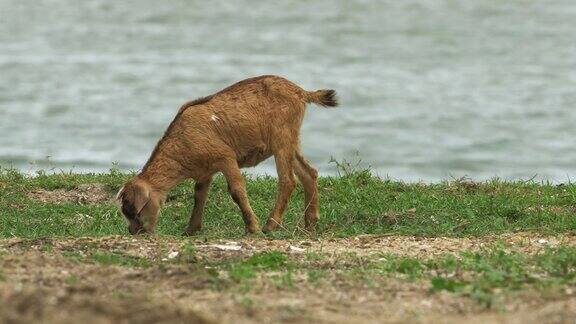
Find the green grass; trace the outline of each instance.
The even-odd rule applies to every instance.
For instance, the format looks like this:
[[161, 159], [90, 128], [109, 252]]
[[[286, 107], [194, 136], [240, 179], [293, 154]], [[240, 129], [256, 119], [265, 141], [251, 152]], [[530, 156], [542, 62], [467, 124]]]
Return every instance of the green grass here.
[[377, 273], [382, 275], [391, 274], [399, 274], [410, 280], [425, 279], [430, 281], [431, 292], [446, 291], [466, 295], [478, 301], [487, 307], [492, 307], [504, 293], [518, 291], [530, 287], [543, 291], [564, 286], [572, 286], [576, 284], [576, 247], [571, 246], [549, 247], [539, 254], [531, 255], [510, 251], [506, 246], [497, 244], [477, 252], [464, 251], [457, 255], [447, 255], [430, 259], [401, 256], [392, 254], [383, 256], [380, 261], [363, 266], [365, 275]]
[[[312, 259], [307, 255], [288, 255], [280, 251], [267, 251], [237, 258], [205, 258], [194, 265], [198, 269], [211, 268], [211, 272], [195, 272], [196, 277], [201, 274], [210, 278], [214, 282], [213, 289], [237, 289], [244, 292], [271, 285], [277, 289], [292, 289], [310, 284], [316, 287], [337, 286], [357, 286], [386, 288], [387, 283], [386, 279], [393, 278], [397, 280], [422, 283], [432, 294], [444, 291], [471, 298], [487, 308], [496, 308], [505, 297], [524, 291], [538, 291], [544, 294], [558, 295], [562, 290], [576, 285], [576, 247], [563, 245], [555, 247], [548, 247], [533, 255], [515, 251], [509, 246], [501, 244], [493, 244], [478, 251], [463, 251], [458, 254], [449, 254], [427, 258], [423, 257], [409, 257], [395, 254], [373, 255], [360, 257], [353, 254], [341, 254], [336, 257], [329, 254], [316, 253]], [[219, 277], [219, 273], [227, 273], [227, 276]], [[134, 266], [125, 262], [116, 264]]]
[[238, 282], [248, 279], [256, 278], [258, 271], [272, 271], [287, 270], [289, 264], [286, 255], [278, 251], [269, 251], [255, 254], [247, 259], [240, 262], [232, 262], [227, 266], [229, 277]]
[[451, 261], [452, 267], [436, 267], [446, 260], [431, 262], [428, 269], [434, 269], [444, 275], [434, 276], [431, 281], [433, 291], [446, 290], [452, 292], [458, 292], [472, 297], [488, 307], [492, 307], [496, 303], [500, 290], [513, 291], [519, 291], [529, 285], [541, 290], [568, 285], [576, 285], [576, 248], [571, 246], [562, 246], [558, 248], [549, 248], [544, 252], [534, 256], [529, 256], [516, 252], [509, 252], [504, 248], [494, 248], [475, 253], [465, 252], [461, 254], [460, 259]]
[[[427, 236], [464, 236], [527, 230], [551, 233], [567, 232], [576, 229], [576, 185], [529, 182], [507, 182], [496, 179], [481, 183], [455, 181], [430, 184], [398, 182], [374, 177], [367, 171], [347, 173], [339, 177], [323, 177], [319, 179], [321, 217], [318, 227], [318, 235], [341, 236], [390, 233]], [[27, 193], [38, 188], [50, 190], [61, 188], [72, 189], [82, 183], [104, 183], [112, 197], [129, 175], [113, 171], [108, 174], [40, 174], [34, 177], [25, 176], [14, 170], [0, 168], [0, 237], [85, 236], [98, 236], [127, 233], [124, 220], [113, 200], [87, 205], [72, 203], [43, 203], [27, 197]], [[199, 235], [214, 238], [237, 237], [243, 235], [243, 224], [237, 207], [227, 193], [226, 184], [222, 177], [217, 177], [211, 190], [205, 213], [203, 230]], [[171, 191], [160, 216], [157, 233], [165, 235], [179, 235], [184, 231], [193, 203], [193, 182], [187, 181]], [[252, 207], [263, 224], [273, 206], [276, 193], [276, 178], [263, 176], [250, 178], [247, 182], [247, 189]], [[303, 192], [299, 185], [291, 200], [285, 217], [284, 230], [274, 234], [275, 237], [302, 237], [307, 235], [302, 230]]]
[[141, 267], [146, 268], [150, 266], [151, 262], [146, 258], [138, 257], [124, 254], [117, 252], [100, 251], [96, 251], [91, 255], [91, 259], [96, 262], [105, 265], [115, 265], [135, 267]]
[[264, 278], [280, 289], [290, 289], [297, 285], [294, 280], [294, 274], [299, 273], [305, 274], [306, 282], [314, 285], [329, 284], [366, 285], [371, 286], [387, 284], [382, 279], [392, 277], [400, 280], [428, 282], [431, 293], [446, 291], [472, 298], [487, 308], [495, 307], [502, 298], [513, 293], [531, 289], [545, 293], [576, 285], [576, 246], [561, 246], [547, 249], [535, 255], [529, 255], [519, 252], [509, 251], [508, 246], [495, 244], [476, 252], [464, 251], [457, 255], [448, 255], [429, 258], [421, 258], [409, 257], [392, 254], [361, 259], [351, 255], [331, 259], [322, 257], [311, 262], [306, 258], [289, 259], [279, 251], [264, 252], [245, 259], [234, 262], [212, 263], [211, 267], [227, 270], [232, 281], [237, 284], [243, 284], [244, 290], [260, 273], [265, 274]]
[[114, 265], [130, 267], [148, 268], [153, 265], [153, 261], [143, 257], [128, 255], [118, 251], [108, 251], [97, 249], [93, 250], [88, 247], [87, 252], [73, 251], [64, 251], [61, 255], [71, 260], [78, 262], [83, 262], [96, 263], [104, 265]]
[[423, 263], [419, 260], [415, 258], [397, 256], [392, 254], [391, 255], [387, 255], [383, 258], [383, 262], [379, 265], [378, 269], [385, 273], [400, 273], [405, 274], [412, 278], [417, 277], [424, 271], [425, 267]]
[[78, 276], [75, 274], [70, 274], [67, 278], [66, 276], [65, 282], [67, 285], [72, 286], [76, 285], [80, 280]]

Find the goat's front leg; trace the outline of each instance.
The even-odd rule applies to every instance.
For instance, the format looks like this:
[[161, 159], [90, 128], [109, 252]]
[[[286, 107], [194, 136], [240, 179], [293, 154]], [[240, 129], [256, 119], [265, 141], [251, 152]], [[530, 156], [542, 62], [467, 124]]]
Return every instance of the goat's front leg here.
[[188, 225], [184, 234], [187, 235], [192, 235], [200, 230], [202, 225], [202, 221], [203, 213], [212, 180], [212, 175], [209, 178], [197, 181], [194, 188], [195, 189], [194, 200], [194, 205], [193, 209]]
[[229, 193], [242, 212], [246, 233], [255, 233], [259, 231], [259, 223], [249, 203], [244, 180], [239, 167], [235, 160], [231, 160], [224, 163], [221, 170], [227, 180]]
[[265, 232], [270, 232], [277, 228], [282, 222], [283, 215], [288, 203], [290, 197], [296, 185], [293, 171], [294, 155], [294, 151], [282, 151], [275, 155], [275, 160], [278, 176], [278, 190], [276, 202], [273, 210], [263, 230]]

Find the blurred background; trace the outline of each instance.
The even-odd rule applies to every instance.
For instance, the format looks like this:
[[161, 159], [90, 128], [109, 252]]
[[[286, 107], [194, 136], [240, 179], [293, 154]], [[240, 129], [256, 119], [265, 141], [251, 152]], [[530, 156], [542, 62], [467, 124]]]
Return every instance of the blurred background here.
[[[81, 172], [108, 171], [115, 162], [123, 170], [140, 169], [182, 102], [212, 93], [242, 79], [263, 74], [280, 74], [307, 89], [332, 88], [339, 92], [341, 107], [332, 111], [309, 107], [302, 131], [303, 152], [323, 174], [336, 174], [336, 165], [329, 160], [361, 162], [360, 167], [370, 166], [377, 175], [408, 181], [436, 181], [453, 177], [523, 179], [532, 178], [563, 182], [576, 177], [576, 126], [576, 4], [573, 0], [539, 1], [517, 0], [423, 0], [353, 1], [347, 0], [291, 1], [226, 1], [0, 0], [0, 165], [16, 167], [31, 174], [38, 169]], [[247, 172], [275, 174], [272, 160]]]

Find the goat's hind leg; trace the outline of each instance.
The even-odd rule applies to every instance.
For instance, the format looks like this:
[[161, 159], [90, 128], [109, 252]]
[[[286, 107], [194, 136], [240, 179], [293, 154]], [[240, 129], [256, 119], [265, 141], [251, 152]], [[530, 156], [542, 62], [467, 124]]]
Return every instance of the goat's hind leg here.
[[212, 175], [209, 178], [197, 181], [194, 188], [195, 189], [194, 200], [194, 205], [192, 213], [187, 227], [184, 235], [192, 235], [200, 230], [202, 225], [203, 212], [212, 180]]
[[319, 217], [318, 195], [317, 184], [317, 178], [318, 174], [316, 170], [308, 164], [302, 155], [298, 151], [294, 164], [294, 170], [304, 189], [304, 198], [305, 209], [304, 213], [305, 217], [305, 228], [310, 231], [313, 231]]

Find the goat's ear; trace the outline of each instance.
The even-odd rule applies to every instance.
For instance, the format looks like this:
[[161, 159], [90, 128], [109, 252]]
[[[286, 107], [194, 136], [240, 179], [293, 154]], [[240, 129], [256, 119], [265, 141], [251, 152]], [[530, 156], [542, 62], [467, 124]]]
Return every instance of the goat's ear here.
[[119, 190], [117, 194], [115, 199], [118, 200], [120, 200], [121, 199], [124, 192], [124, 186], [122, 186]]
[[134, 194], [134, 206], [137, 216], [141, 212], [144, 207], [149, 203], [151, 199], [150, 194], [150, 189], [145, 186], [139, 185], [141, 186], [136, 186]]

